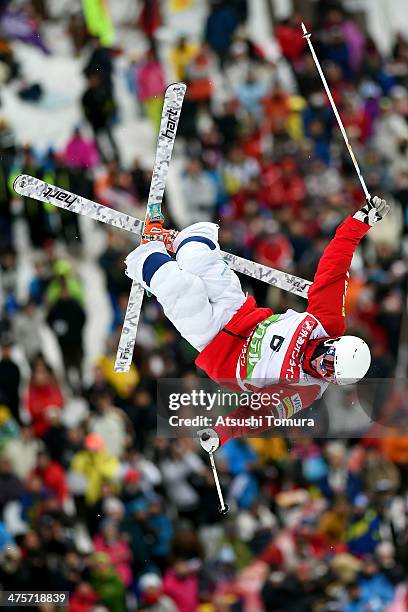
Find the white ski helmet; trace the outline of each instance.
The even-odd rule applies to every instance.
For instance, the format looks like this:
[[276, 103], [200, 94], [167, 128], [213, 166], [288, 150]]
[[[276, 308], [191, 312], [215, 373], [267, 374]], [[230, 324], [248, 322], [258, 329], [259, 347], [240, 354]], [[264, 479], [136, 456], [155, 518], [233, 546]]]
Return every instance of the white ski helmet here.
[[337, 384], [342, 385], [353, 384], [363, 378], [369, 369], [371, 361], [371, 357], [369, 348], [365, 341], [358, 337], [345, 335], [339, 338], [334, 344], [335, 349], [334, 360], [334, 372]]

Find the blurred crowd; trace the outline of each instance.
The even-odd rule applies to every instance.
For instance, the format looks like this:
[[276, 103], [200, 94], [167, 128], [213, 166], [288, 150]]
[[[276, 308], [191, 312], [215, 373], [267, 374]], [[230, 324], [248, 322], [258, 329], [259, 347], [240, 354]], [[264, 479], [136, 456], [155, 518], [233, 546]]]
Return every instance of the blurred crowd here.
[[[84, 86], [80, 102], [83, 119], [64, 146], [43, 151], [15, 138], [9, 117], [0, 116], [0, 583], [5, 590], [69, 590], [69, 612], [144, 610], [154, 612], [325, 612], [408, 611], [408, 437], [397, 430], [408, 411], [405, 394], [398, 398], [401, 409], [393, 437], [366, 436], [347, 440], [282, 439], [232, 440], [217, 453], [222, 486], [231, 510], [227, 518], [221, 517], [211, 471], [195, 440], [169, 440], [156, 436], [156, 384], [159, 377], [180, 378], [187, 388], [200, 380], [194, 365], [195, 353], [167, 321], [154, 299], [146, 300], [130, 373], [113, 374], [113, 363], [130, 287], [122, 262], [132, 246], [125, 234], [105, 227], [103, 247], [96, 260], [104, 278], [111, 311], [104, 352], [89, 368], [84, 331], [89, 321], [85, 304], [90, 290], [80, 267], [89, 255], [77, 216], [27, 198], [17, 199], [11, 185], [18, 174], [25, 172], [111, 207], [142, 218], [152, 174], [139, 159], [126, 167], [114, 128], [121, 122], [115, 83], [122, 77], [134, 102], [134, 112], [157, 132], [165, 85], [181, 79], [189, 85], [179, 130], [180, 196], [184, 203], [185, 224], [200, 220], [218, 221], [223, 248], [261, 263], [311, 279], [324, 249], [342, 219], [361, 205], [364, 196], [300, 28], [304, 16], [294, 12], [284, 21], [271, 17], [270, 36], [280, 53], [274, 55], [252, 38], [248, 23], [249, 1], [212, 0], [203, 24], [201, 40], [192, 40], [183, 32], [170, 44], [156, 33], [163, 24], [159, 1], [141, 2], [137, 23], [126, 24], [144, 38], [146, 51], [127, 54], [127, 71], [117, 74], [117, 60], [127, 52], [91, 31], [81, 13], [75, 14], [65, 29], [75, 55], [83, 59]], [[369, 377], [389, 380], [404, 363], [408, 239], [408, 34], [396, 33], [390, 54], [383, 56], [368, 31], [365, 11], [347, 12], [352, 2], [312, 2], [307, 14], [314, 44], [371, 194], [383, 196], [392, 206], [392, 213], [368, 235], [353, 262], [346, 303], [348, 328], [369, 341], [373, 357]], [[41, 86], [20, 81], [21, 68], [5, 18], [13, 8], [39, 36], [23, 40], [53, 54], [41, 35], [49, 19], [46, 2], [0, 2], [0, 79], [31, 105], [41, 102]], [[269, 305], [277, 312], [306, 306], [299, 298], [242, 278], [260, 305]], [[19, 224], [24, 224], [30, 244], [30, 278], [22, 293], [19, 282], [20, 243], [17, 237]], [[44, 327], [51, 331], [61, 351], [62, 368], [48, 362], [44, 349]]]

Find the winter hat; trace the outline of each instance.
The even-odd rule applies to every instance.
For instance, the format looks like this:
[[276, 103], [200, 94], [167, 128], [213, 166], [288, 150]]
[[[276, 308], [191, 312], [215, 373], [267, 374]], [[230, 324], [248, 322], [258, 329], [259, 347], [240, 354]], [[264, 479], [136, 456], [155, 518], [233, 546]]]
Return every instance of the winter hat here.
[[105, 499], [103, 503], [103, 511], [105, 514], [118, 513], [124, 514], [124, 510], [125, 510], [123, 502], [117, 497], [112, 496]]
[[161, 578], [157, 574], [151, 573], [147, 573], [142, 576], [139, 581], [139, 587], [142, 592], [149, 589], [156, 589], [160, 588], [162, 583]]

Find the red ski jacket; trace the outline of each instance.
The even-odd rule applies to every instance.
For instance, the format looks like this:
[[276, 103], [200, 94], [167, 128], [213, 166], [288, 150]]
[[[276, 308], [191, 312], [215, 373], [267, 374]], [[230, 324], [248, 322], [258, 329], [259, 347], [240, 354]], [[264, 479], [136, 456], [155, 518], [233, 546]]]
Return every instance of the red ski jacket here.
[[[371, 226], [349, 216], [338, 228], [334, 237], [325, 250], [320, 260], [312, 285], [309, 290], [307, 310], [323, 327], [329, 337], [343, 335], [345, 331], [345, 298], [351, 261], [357, 245]], [[236, 381], [237, 362], [252, 333], [259, 323], [272, 315], [272, 311], [267, 308], [258, 308], [253, 297], [249, 297], [243, 305], [225, 327], [207, 346], [196, 359], [196, 365], [205, 371], [210, 378], [225, 385], [225, 381], [230, 381], [227, 386], [236, 390], [241, 389]], [[301, 393], [303, 387], [296, 386], [296, 392], [302, 394], [302, 409], [311, 405], [320, 394], [320, 385], [313, 386]], [[299, 360], [304, 355], [300, 353]]]

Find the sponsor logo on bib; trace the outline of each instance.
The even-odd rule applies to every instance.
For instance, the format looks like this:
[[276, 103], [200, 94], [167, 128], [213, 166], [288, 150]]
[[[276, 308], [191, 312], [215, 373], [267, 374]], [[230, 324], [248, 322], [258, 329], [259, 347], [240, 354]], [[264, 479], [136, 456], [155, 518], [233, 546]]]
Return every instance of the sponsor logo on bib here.
[[246, 372], [247, 379], [251, 379], [255, 367], [261, 358], [262, 350], [262, 343], [266, 333], [271, 324], [279, 320], [280, 315], [273, 315], [260, 323], [255, 329], [250, 339], [248, 346], [244, 345], [243, 350], [247, 349], [246, 361], [247, 369], [247, 374]]

